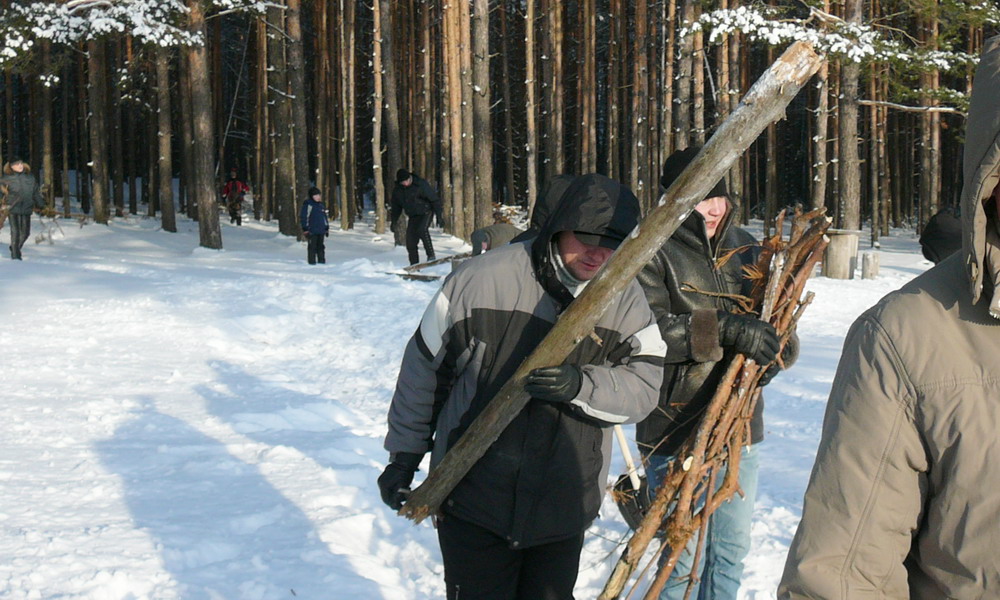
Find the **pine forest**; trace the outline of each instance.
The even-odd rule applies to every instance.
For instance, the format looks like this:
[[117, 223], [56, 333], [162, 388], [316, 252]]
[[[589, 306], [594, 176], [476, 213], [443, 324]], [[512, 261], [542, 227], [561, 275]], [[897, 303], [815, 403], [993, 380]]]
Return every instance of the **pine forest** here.
[[297, 209], [311, 185], [321, 189], [331, 217], [345, 230], [369, 213], [379, 234], [388, 229], [387, 203], [397, 169], [405, 168], [428, 180], [442, 195], [448, 232], [467, 240], [475, 229], [493, 223], [502, 205], [529, 210], [554, 175], [599, 172], [628, 184], [648, 209], [660, 198], [659, 166], [672, 151], [706, 143], [760, 74], [792, 41], [807, 40], [827, 60], [787, 109], [785, 118], [769, 126], [728, 173], [726, 182], [744, 221], [757, 218], [767, 223], [786, 206], [826, 207], [837, 228], [862, 231], [873, 245], [894, 226], [917, 229], [938, 210], [958, 203], [967, 95], [983, 40], [1000, 32], [1000, 7], [995, 0], [766, 0], [269, 0], [69, 0], [25, 3], [3, 0], [0, 21], [0, 162], [23, 156], [38, 173], [50, 211], [102, 223], [129, 213], [159, 218], [165, 231], [176, 231], [177, 210], [199, 221], [201, 246], [223, 248], [217, 199], [226, 177], [234, 168], [252, 189], [254, 218], [276, 221], [282, 234], [298, 236]]

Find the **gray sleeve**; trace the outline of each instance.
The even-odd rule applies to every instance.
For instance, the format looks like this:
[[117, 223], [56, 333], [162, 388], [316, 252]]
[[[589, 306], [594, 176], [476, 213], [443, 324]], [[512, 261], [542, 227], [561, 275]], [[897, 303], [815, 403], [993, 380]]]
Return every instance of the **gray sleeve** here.
[[590, 417], [609, 424], [634, 423], [643, 420], [657, 405], [663, 374], [663, 360], [667, 349], [648, 304], [637, 287], [633, 286], [630, 300], [625, 298], [626, 307], [622, 321], [633, 324], [622, 328], [628, 334], [623, 343], [628, 347], [625, 357], [617, 364], [607, 365], [586, 365], [581, 368], [583, 376], [581, 390], [571, 403], [577, 410]]
[[384, 448], [392, 454], [399, 452], [423, 454], [431, 449], [437, 412], [436, 405], [449, 390], [443, 388], [439, 374], [446, 349], [445, 337], [449, 328], [449, 301], [442, 289], [437, 292], [425, 311], [418, 328], [409, 341], [406, 347], [388, 415], [388, 432], [384, 441]]

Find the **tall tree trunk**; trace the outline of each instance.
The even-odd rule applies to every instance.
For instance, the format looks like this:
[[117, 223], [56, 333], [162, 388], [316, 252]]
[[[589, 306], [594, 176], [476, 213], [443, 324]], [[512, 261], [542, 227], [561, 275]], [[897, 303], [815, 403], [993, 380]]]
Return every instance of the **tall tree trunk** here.
[[621, 180], [621, 117], [622, 109], [620, 87], [622, 68], [622, 48], [623, 34], [627, 18], [622, 5], [622, 0], [610, 0], [609, 21], [610, 32], [608, 46], [608, 94], [606, 102], [607, 138], [607, 151], [604, 171], [612, 179]]
[[511, 101], [511, 84], [510, 67], [511, 55], [508, 37], [508, 13], [506, 0], [500, 0], [500, 20], [501, 54], [500, 58], [502, 69], [501, 94], [502, 94], [504, 126], [505, 168], [504, 178], [505, 184], [505, 193], [500, 196], [504, 204], [517, 204], [519, 196], [515, 186], [515, 166], [516, 156], [513, 139], [513, 109]]
[[354, 165], [354, 138], [353, 134], [354, 114], [354, 50], [355, 46], [354, 35], [354, 2], [341, 0], [341, 70], [343, 77], [341, 116], [340, 191], [340, 221], [342, 230], [352, 229], [355, 210]]
[[591, 173], [597, 170], [597, 67], [596, 32], [597, 20], [595, 0], [582, 0], [583, 37], [581, 51], [583, 55], [582, 72], [579, 78], [581, 93], [580, 115], [578, 121], [581, 125], [580, 154], [581, 173]]
[[271, 121], [273, 126], [272, 146], [275, 183], [273, 193], [273, 203], [278, 218], [279, 230], [282, 234], [297, 237], [302, 233], [298, 222], [297, 207], [298, 198], [294, 195], [295, 175], [293, 160], [294, 149], [292, 135], [293, 120], [288, 85], [288, 76], [284, 33], [285, 29], [283, 13], [280, 7], [268, 8], [268, 23], [274, 34], [268, 37], [268, 57], [270, 61], [268, 83], [271, 93], [270, 104], [273, 108]]
[[[214, 126], [212, 121], [211, 84], [208, 68], [206, 48], [202, 46], [193, 46], [187, 50], [191, 81], [191, 101], [193, 109], [194, 139], [193, 151], [194, 173], [192, 184], [193, 192], [192, 196], [198, 207], [200, 245], [207, 248], [222, 249], [222, 239], [219, 221], [219, 214], [215, 200], [213, 145]], [[195, 33], [205, 34], [205, 18], [200, 0], [188, 0], [190, 30]]]
[[564, 72], [564, 58], [563, 3], [558, 0], [546, 0], [546, 15], [548, 30], [549, 60], [547, 62], [549, 69], [549, 78], [547, 82], [548, 114], [546, 133], [546, 166], [545, 171], [547, 179], [564, 172], [566, 167], [564, 150], [565, 138], [564, 116], [565, 112], [565, 92], [563, 84]]
[[[692, 127], [691, 114], [692, 95], [691, 91], [693, 67], [694, 38], [690, 31], [679, 42], [678, 70], [676, 99], [675, 132], [675, 148], [679, 150], [687, 148], [691, 142]], [[694, 18], [694, 0], [682, 0], [681, 23], [682, 28], [689, 28]]]
[[[840, 226], [849, 230], [860, 230], [860, 169], [858, 145], [858, 109], [860, 64], [846, 60], [841, 66], [840, 111], [838, 136], [840, 141], [838, 194], [843, 204], [843, 213]], [[845, 21], [860, 26], [862, 15], [862, 0], [845, 0]]]
[[[389, 0], [377, 0], [380, 4], [382, 23], [382, 47], [384, 59], [383, 70], [383, 80], [385, 95], [385, 127], [386, 163], [383, 175], [383, 182], [390, 186], [397, 170], [404, 167], [401, 150], [400, 121], [395, 57], [393, 49], [394, 36], [392, 4]], [[401, 215], [393, 232], [396, 245], [404, 244], [404, 234], [406, 226], [406, 216]]]
[[[815, 92], [817, 103], [814, 115], [815, 121], [812, 143], [812, 153], [813, 157], [810, 181], [811, 185], [811, 204], [813, 208], [819, 208], [825, 205], [828, 168], [827, 158], [829, 111], [829, 91], [828, 86], [829, 66], [825, 60], [816, 76]], [[824, 3], [824, 10], [829, 13], [829, 0]]]
[[89, 132], [90, 136], [91, 160], [93, 176], [93, 198], [94, 218], [97, 223], [107, 224], [109, 220], [108, 193], [108, 167], [107, 163], [108, 151], [107, 144], [108, 134], [106, 58], [106, 49], [104, 39], [88, 41], [88, 68], [90, 111]]
[[[706, 64], [705, 57], [704, 38], [701, 30], [693, 33], [692, 48], [692, 90], [693, 100], [692, 105], [693, 113], [692, 117], [693, 123], [693, 140], [698, 146], [703, 146], [706, 140], [705, 113], [705, 72]], [[693, 6], [694, 12], [693, 18], [697, 20], [701, 11], [700, 6]]]
[[310, 175], [307, 136], [305, 65], [300, 17], [301, 9], [301, 0], [287, 0], [286, 23], [288, 37], [287, 42], [290, 100], [293, 125], [294, 175], [295, 187], [292, 196], [298, 202], [306, 197], [306, 193], [310, 185]]
[[471, 233], [476, 226], [476, 218], [475, 137], [476, 133], [473, 106], [474, 98], [472, 64], [472, 44], [470, 0], [457, 0], [460, 8], [459, 26], [461, 67], [462, 117], [462, 160], [464, 177], [463, 196], [463, 205], [467, 213], [463, 229], [453, 232], [458, 236], [466, 240], [470, 239]]
[[172, 159], [171, 142], [172, 138], [170, 88], [169, 69], [170, 51], [167, 47], [159, 46], [156, 51], [155, 63], [157, 83], [156, 93], [157, 97], [158, 136], [159, 163], [158, 167], [159, 179], [159, 199], [162, 227], [166, 231], [177, 232], [172, 181]]
[[493, 140], [490, 110], [491, 102], [490, 97], [489, 4], [488, 0], [475, 0], [474, 14], [472, 19], [473, 35], [473, 70], [472, 77], [473, 81], [474, 161], [476, 210], [475, 229], [493, 224], [493, 185], [492, 150]]
[[71, 150], [70, 141], [69, 109], [70, 103], [70, 87], [69, 66], [63, 69], [61, 88], [60, 117], [61, 125], [61, 155], [62, 159], [61, 180], [62, 204], [63, 216], [69, 218], [71, 211], [71, 199], [69, 175], [70, 169], [70, 154]]
[[[42, 86], [42, 93], [41, 106], [37, 107], [42, 111], [41, 121], [42, 149], [42, 187], [46, 206], [50, 211], [54, 210], [55, 175], [53, 151], [52, 108], [52, 91], [49, 83], [45, 82]], [[43, 64], [48, 65], [50, 60], [50, 44], [47, 40], [42, 42], [42, 54]]]
[[381, 145], [382, 109], [384, 101], [382, 87], [382, 39], [381, 2], [377, 0], [373, 3], [373, 80], [374, 94], [372, 147], [374, 198], [376, 211], [375, 233], [384, 234], [386, 222], [385, 199], [385, 188], [382, 170], [383, 166]]
[[648, 15], [648, 0], [635, 0], [635, 41], [632, 104], [632, 128], [631, 135], [634, 152], [632, 159], [631, 186], [642, 206], [649, 206], [649, 199], [647, 191], [653, 187], [648, 185], [647, 179], [648, 175], [647, 170], [649, 153], [647, 108], [648, 96], [648, 31], [647, 27]]
[[198, 215], [197, 197], [195, 193], [194, 122], [194, 113], [192, 101], [193, 96], [189, 56], [190, 52], [182, 50], [179, 59], [179, 80], [181, 88], [180, 93], [182, 151], [180, 152], [181, 164], [181, 180], [183, 184], [188, 217], [197, 220]]
[[535, 21], [536, 0], [525, 0], [526, 4], [525, 32], [526, 88], [526, 160], [527, 198], [529, 214], [533, 212], [538, 195], [538, 135], [536, 119], [537, 115], [537, 81]]

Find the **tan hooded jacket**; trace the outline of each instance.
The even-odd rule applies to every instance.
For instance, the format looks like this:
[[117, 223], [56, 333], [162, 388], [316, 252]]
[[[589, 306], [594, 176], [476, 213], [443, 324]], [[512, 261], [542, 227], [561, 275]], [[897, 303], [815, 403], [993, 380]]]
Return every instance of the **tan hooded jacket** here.
[[851, 326], [826, 410], [822, 439], [804, 501], [803, 516], [790, 549], [777, 597], [784, 599], [963, 599], [1000, 597], [1000, 320], [989, 313], [1000, 298], [994, 287], [1000, 282], [1000, 242], [992, 201], [983, 206], [1000, 180], [1000, 36], [989, 39], [975, 78], [968, 122], [962, 201], [964, 248], [868, 310]]

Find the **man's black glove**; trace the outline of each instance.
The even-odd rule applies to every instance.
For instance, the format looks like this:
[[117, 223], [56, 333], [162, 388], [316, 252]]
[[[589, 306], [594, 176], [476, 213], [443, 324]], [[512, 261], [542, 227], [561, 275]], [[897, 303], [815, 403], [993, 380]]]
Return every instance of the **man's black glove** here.
[[775, 360], [780, 349], [780, 339], [773, 326], [752, 316], [731, 313], [720, 311], [718, 316], [720, 345], [724, 347], [731, 347], [748, 358], [753, 360], [760, 365], [767, 365]]
[[435, 214], [437, 225], [443, 229], [445, 226], [445, 222], [442, 212], [441, 214], [440, 212]]
[[562, 365], [535, 369], [529, 373], [526, 379], [525, 390], [534, 398], [554, 402], [569, 402], [579, 394], [582, 384], [581, 373], [579, 368], [573, 365]]
[[414, 453], [400, 452], [394, 455], [394, 460], [387, 465], [377, 481], [382, 500], [388, 506], [396, 511], [400, 510], [405, 500], [414, 476], [422, 459], [423, 455]]

